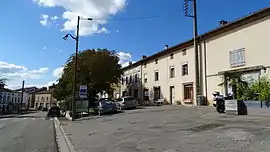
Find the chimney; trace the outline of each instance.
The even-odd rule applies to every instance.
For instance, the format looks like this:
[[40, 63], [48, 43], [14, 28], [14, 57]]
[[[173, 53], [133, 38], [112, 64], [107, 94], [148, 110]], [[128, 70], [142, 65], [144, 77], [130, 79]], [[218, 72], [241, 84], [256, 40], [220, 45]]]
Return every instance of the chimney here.
[[132, 65], [132, 61], [129, 61], [129, 65]]
[[4, 83], [0, 83], [0, 89], [4, 89], [5, 84]]
[[165, 45], [164, 50], [168, 49], [169, 47], [169, 45]]
[[219, 20], [219, 25], [222, 26], [228, 24], [228, 21], [222, 20], [220, 22]]
[[143, 59], [147, 58], [147, 56], [143, 55], [142, 58]]

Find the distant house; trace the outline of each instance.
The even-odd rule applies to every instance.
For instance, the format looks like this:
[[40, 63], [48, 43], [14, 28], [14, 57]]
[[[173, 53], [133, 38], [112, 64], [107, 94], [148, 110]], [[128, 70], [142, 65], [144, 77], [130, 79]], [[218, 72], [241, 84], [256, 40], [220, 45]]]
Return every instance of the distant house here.
[[53, 89], [49, 89], [51, 90], [46, 90], [35, 92], [35, 104], [34, 108], [38, 109], [42, 109], [44, 107], [48, 108], [52, 106], [57, 104], [57, 100], [53, 97]]
[[21, 101], [21, 94], [20, 92], [5, 88], [4, 86], [5, 86], [4, 84], [0, 84], [0, 113], [9, 113], [13, 112], [18, 111]]

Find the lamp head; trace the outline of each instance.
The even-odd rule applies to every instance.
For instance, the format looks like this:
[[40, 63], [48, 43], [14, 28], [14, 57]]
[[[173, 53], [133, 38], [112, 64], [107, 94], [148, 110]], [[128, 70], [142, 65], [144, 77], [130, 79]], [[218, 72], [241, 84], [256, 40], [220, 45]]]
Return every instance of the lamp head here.
[[65, 39], [63, 40], [67, 40], [68, 36], [68, 34], [67, 34], [61, 38]]

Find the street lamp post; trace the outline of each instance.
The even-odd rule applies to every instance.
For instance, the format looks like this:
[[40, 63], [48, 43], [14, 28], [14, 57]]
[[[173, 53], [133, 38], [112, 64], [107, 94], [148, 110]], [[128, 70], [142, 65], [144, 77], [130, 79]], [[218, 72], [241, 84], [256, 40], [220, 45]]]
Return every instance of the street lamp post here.
[[78, 53], [79, 37], [79, 32], [80, 20], [93, 20], [93, 18], [82, 18], [79, 16], [78, 15], [77, 22], [76, 37], [74, 37], [74, 36], [70, 34], [66, 34], [63, 38], [65, 40], [70, 36], [72, 38], [76, 41], [76, 47], [75, 60], [74, 73], [73, 86], [72, 97], [73, 95], [72, 100], [72, 121], [76, 120], [75, 119], [76, 109], [76, 93], [77, 71], [77, 59]]
[[[194, 48], [195, 54], [194, 52], [195, 58], [195, 87], [196, 93], [195, 95], [196, 99], [195, 99], [197, 106], [201, 104], [199, 102], [198, 96], [201, 95], [201, 83], [200, 76], [199, 61], [200, 63], [199, 58], [198, 39], [198, 35], [197, 18], [197, 0], [184, 0], [184, 12], [185, 16], [193, 18], [193, 26], [194, 44]], [[189, 13], [189, 2], [192, 2], [193, 13], [191, 16]]]

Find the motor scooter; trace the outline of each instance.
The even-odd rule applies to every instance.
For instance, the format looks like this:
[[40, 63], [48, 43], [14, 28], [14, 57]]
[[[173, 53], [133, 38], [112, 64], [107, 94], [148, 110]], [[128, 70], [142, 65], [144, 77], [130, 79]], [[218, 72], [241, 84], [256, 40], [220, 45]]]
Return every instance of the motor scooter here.
[[220, 93], [216, 91], [216, 92], [213, 93], [214, 98], [213, 99], [214, 103], [213, 101], [213, 106], [216, 107], [217, 112], [222, 113], [226, 112], [225, 111], [225, 100], [229, 100], [233, 99], [232, 95], [227, 95], [229, 96], [225, 97], [222, 95], [220, 95]]

